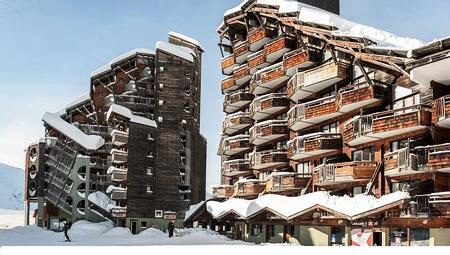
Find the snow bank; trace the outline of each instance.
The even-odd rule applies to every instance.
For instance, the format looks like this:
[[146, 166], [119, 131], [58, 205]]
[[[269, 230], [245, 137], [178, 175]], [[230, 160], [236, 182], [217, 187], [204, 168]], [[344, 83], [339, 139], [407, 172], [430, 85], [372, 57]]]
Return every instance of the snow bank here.
[[[414, 49], [423, 45], [424, 43], [420, 40], [404, 37], [400, 37], [388, 32], [368, 26], [349, 21], [335, 14], [309, 5], [291, 0], [257, 0], [256, 2], [260, 4], [279, 6], [279, 13], [287, 13], [298, 12], [297, 18], [302, 22], [330, 26], [338, 29], [332, 32], [336, 35], [355, 37], [364, 37], [376, 42], [379, 46], [400, 48], [406, 50]], [[241, 7], [250, 0], [244, 0], [241, 4], [225, 12], [225, 16], [229, 15], [236, 12], [241, 11]]]
[[315, 206], [321, 206], [337, 212], [350, 218], [369, 211], [409, 198], [408, 192], [397, 192], [386, 195], [378, 199], [372, 196], [367, 196], [362, 194], [354, 197], [343, 196], [343, 197], [329, 195], [329, 193], [323, 191], [321, 192], [316, 192], [296, 197], [289, 197], [271, 194], [261, 196], [253, 200], [246, 200], [233, 198], [221, 203], [213, 201], [207, 202], [207, 210], [214, 218], [219, 218], [231, 212], [236, 213], [242, 217], [247, 218], [251, 217], [265, 209], [269, 209], [273, 212], [286, 219], [291, 219], [306, 210]]
[[98, 191], [89, 194], [88, 199], [91, 202], [95, 204], [101, 208], [105, 210], [108, 210], [108, 205], [112, 204], [113, 206], [115, 203], [108, 195], [102, 192]]
[[103, 237], [112, 237], [110, 238], [117, 237], [121, 237], [132, 236], [132, 235], [131, 231], [127, 228], [120, 227], [116, 227], [108, 231], [103, 234]]
[[176, 37], [181, 39], [185, 41], [195, 45], [197, 46], [201, 49], [203, 49], [203, 48], [200, 43], [196, 40], [192, 38], [182, 34], [175, 32], [172, 31], [168, 33], [170, 37], [171, 36]]
[[104, 145], [105, 141], [102, 137], [95, 135], [87, 135], [85, 134], [75, 126], [68, 123], [62, 119], [59, 115], [53, 113], [45, 112], [42, 120], [47, 124], [53, 128], [57, 130], [76, 142], [80, 145], [88, 150], [96, 150]]
[[82, 220], [75, 222], [72, 226], [69, 231], [69, 235], [72, 236], [95, 236], [103, 234], [113, 229], [113, 223], [110, 221], [108, 221], [100, 223], [94, 223], [83, 220]]
[[184, 59], [190, 62], [194, 62], [194, 57], [192, 56], [196, 56], [195, 52], [193, 50], [186, 47], [179, 46], [166, 42], [158, 41], [156, 44], [156, 49], [162, 50], [163, 51], [174, 55]]
[[160, 235], [164, 235], [166, 234], [162, 231], [158, 229], [154, 228], [149, 228], [139, 233], [140, 236], [153, 237], [162, 236]]
[[123, 106], [115, 104], [112, 104], [109, 109], [107, 113], [107, 121], [110, 118], [112, 113], [114, 113], [124, 117], [130, 120], [130, 122], [152, 127], [157, 127], [157, 125], [155, 121], [141, 116], [134, 115], [131, 111], [131, 110]]

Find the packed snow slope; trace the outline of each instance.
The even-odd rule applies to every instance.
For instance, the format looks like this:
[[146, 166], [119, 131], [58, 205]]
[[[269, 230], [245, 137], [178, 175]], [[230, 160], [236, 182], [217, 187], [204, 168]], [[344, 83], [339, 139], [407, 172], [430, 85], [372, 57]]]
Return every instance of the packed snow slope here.
[[177, 229], [174, 238], [168, 238], [168, 234], [154, 228], [150, 228], [137, 235], [132, 235], [128, 229], [124, 228], [114, 228], [112, 222], [92, 223], [85, 221], [77, 221], [69, 231], [69, 235], [74, 242], [64, 242], [65, 238], [63, 233], [57, 233], [40, 228], [36, 226], [16, 227], [9, 229], [0, 229], [0, 246], [63, 246], [67, 245], [76, 246], [130, 246], [153, 245], [249, 245], [248, 243], [232, 240], [213, 231], [198, 228], [194, 229]]
[[0, 208], [5, 209], [13, 209], [15, 210], [23, 208], [24, 178], [24, 171], [21, 169], [13, 167], [0, 163]]

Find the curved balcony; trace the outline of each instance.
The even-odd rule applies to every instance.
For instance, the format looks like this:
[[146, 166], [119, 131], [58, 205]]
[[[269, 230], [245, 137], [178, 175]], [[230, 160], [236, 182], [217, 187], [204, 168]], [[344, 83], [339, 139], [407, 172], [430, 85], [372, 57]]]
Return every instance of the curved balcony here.
[[269, 143], [275, 142], [283, 138], [287, 137], [289, 132], [287, 126], [287, 120], [269, 120], [256, 124], [250, 128], [249, 133], [250, 131], [250, 143], [257, 146]]
[[433, 101], [432, 118], [432, 122], [437, 126], [443, 128], [450, 128], [450, 95], [448, 95]]
[[299, 72], [292, 77], [288, 83], [288, 94], [290, 99], [295, 102], [306, 98], [329, 87], [334, 84], [348, 78], [348, 73], [347, 71], [348, 65], [342, 62], [337, 63], [332, 62], [327, 64], [314, 68], [304, 72]]
[[242, 179], [235, 183], [235, 188], [234, 192], [233, 197], [248, 198], [253, 198], [259, 196], [260, 193], [264, 192], [265, 188], [265, 184], [264, 181], [261, 181], [256, 179], [252, 180]]
[[112, 143], [113, 145], [118, 146], [122, 146], [128, 143], [128, 133], [114, 129], [114, 130], [111, 131]]
[[127, 181], [127, 173], [128, 173], [127, 169], [123, 169], [112, 166], [108, 168], [107, 173], [107, 174], [111, 175], [111, 181], [118, 182], [123, 182]]
[[112, 162], [117, 164], [121, 164], [127, 162], [128, 154], [128, 152], [116, 149], [112, 149], [110, 153], [112, 157]]
[[239, 136], [235, 136], [229, 137], [223, 140], [223, 153], [224, 155], [229, 156], [241, 154], [251, 151], [251, 146], [249, 142], [249, 136], [247, 135], [237, 135]]
[[251, 78], [250, 70], [247, 64], [244, 64], [234, 69], [233, 73], [233, 77], [237, 86], [241, 86], [248, 82]]
[[254, 97], [254, 95], [250, 93], [243, 91], [235, 91], [237, 92], [227, 93], [225, 96], [223, 106], [223, 111], [227, 113], [233, 113], [242, 109], [246, 107], [253, 101]]
[[265, 193], [271, 193], [283, 195], [299, 195], [302, 189], [306, 187], [308, 182], [312, 175], [306, 175], [293, 172], [274, 172], [267, 178], [266, 183]]
[[356, 146], [362, 144], [381, 140], [400, 135], [427, 131], [429, 126], [431, 125], [431, 113], [426, 106], [418, 105], [414, 106], [408, 107], [362, 116], [357, 116], [345, 123], [344, 126], [343, 138], [345, 143], [349, 146]]
[[223, 95], [224, 93], [238, 89], [239, 87], [236, 83], [235, 79], [232, 77], [226, 77], [228, 78], [224, 78], [221, 82], [221, 87]]
[[231, 55], [224, 57], [221, 61], [221, 65], [222, 73], [225, 75], [231, 75], [233, 72], [234, 68], [238, 66], [238, 65], [235, 61], [234, 55], [232, 53]]
[[249, 160], [247, 159], [238, 159], [234, 160], [228, 160], [223, 162], [222, 165], [222, 175], [227, 177], [234, 178], [242, 176], [251, 175], [252, 173], [251, 168], [250, 170]]
[[255, 170], [257, 170], [269, 168], [274, 168], [286, 166], [288, 165], [288, 161], [287, 154], [286, 150], [266, 150], [268, 151], [264, 151], [254, 152], [250, 154], [250, 167]]
[[114, 200], [126, 200], [127, 198], [127, 190], [125, 189], [115, 189], [110, 192], [111, 194], [111, 199]]
[[240, 65], [247, 61], [247, 57], [253, 52], [251, 51], [250, 50], [249, 45], [247, 41], [242, 41], [234, 45], [234, 52], [235, 62]]
[[233, 196], [235, 189], [236, 188], [232, 185], [221, 185], [217, 186], [213, 186], [212, 189], [212, 196], [216, 198], [223, 198], [225, 199], [230, 198]]
[[282, 57], [287, 52], [288, 52], [295, 47], [295, 41], [292, 39], [285, 36], [281, 36], [281, 37], [276, 38], [269, 42], [263, 47], [265, 47], [266, 61], [270, 63], [273, 63]]
[[272, 30], [269, 29], [263, 26], [261, 27], [252, 29], [249, 33], [247, 37], [250, 46], [250, 50], [253, 51], [257, 51], [261, 49], [266, 43], [270, 41], [272, 37], [276, 34], [276, 31]]
[[337, 111], [336, 96], [329, 96], [302, 104], [297, 105], [289, 110], [288, 115], [288, 126], [292, 131], [297, 131], [316, 125], [320, 123], [342, 115], [343, 114]]
[[257, 120], [261, 120], [266, 119], [274, 115], [278, 114], [287, 110], [289, 106], [289, 103], [285, 93], [274, 93], [255, 98], [250, 106], [250, 112], [252, 119]]
[[337, 97], [337, 101], [339, 112], [348, 113], [360, 109], [371, 106], [380, 105], [385, 97], [386, 99], [388, 95], [388, 86], [374, 80], [374, 85], [370, 85], [366, 83], [345, 87], [339, 90]]
[[266, 59], [265, 50], [261, 50], [248, 56], [247, 60], [248, 66], [250, 70], [250, 74], [254, 74], [257, 70], [262, 69], [269, 66], [271, 64], [266, 61]]
[[309, 135], [300, 136], [288, 142], [288, 158], [296, 161], [309, 159], [340, 154], [342, 149], [342, 139], [341, 134], [318, 133], [308, 134]]
[[308, 68], [313, 66], [317, 64], [320, 60], [320, 54], [316, 51], [300, 49], [299, 49], [286, 53], [283, 57], [283, 65], [287, 76], [292, 76], [296, 74], [298, 69], [301, 68]]
[[354, 161], [352, 162], [339, 163], [333, 164], [321, 165], [315, 168], [314, 172], [319, 176], [314, 183], [314, 185], [324, 188], [329, 188], [334, 189], [333, 185], [338, 185], [343, 188], [343, 185], [347, 185], [347, 187], [357, 186], [361, 186], [367, 184], [373, 175], [377, 167], [378, 162], [368, 161], [367, 162], [361, 161]]
[[253, 121], [250, 117], [250, 113], [239, 112], [234, 114], [229, 115], [224, 119], [222, 127], [222, 132], [228, 135], [232, 135], [243, 131], [250, 127], [253, 123]]
[[264, 94], [274, 90], [284, 83], [289, 77], [285, 75], [284, 69], [281, 62], [268, 67], [267, 67], [256, 72], [253, 76], [250, 83], [250, 92], [255, 95]]

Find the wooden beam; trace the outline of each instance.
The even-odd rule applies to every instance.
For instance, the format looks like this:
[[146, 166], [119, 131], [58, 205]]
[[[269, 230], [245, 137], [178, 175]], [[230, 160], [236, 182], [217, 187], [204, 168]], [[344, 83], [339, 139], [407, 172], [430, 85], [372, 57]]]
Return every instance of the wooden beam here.
[[371, 79], [369, 77], [366, 71], [359, 60], [357, 59], [355, 62], [358, 66], [363, 74], [366, 80], [369, 85], [373, 85], [373, 83]]

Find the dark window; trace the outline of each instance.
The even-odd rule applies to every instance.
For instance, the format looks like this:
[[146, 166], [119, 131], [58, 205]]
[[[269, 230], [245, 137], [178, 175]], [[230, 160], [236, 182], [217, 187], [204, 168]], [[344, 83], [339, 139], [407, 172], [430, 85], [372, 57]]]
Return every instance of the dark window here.
[[331, 233], [331, 246], [342, 246], [344, 245], [345, 229], [346, 228], [338, 228], [334, 227], [336, 228], [332, 228]]
[[352, 154], [353, 161], [373, 161], [375, 160], [375, 156], [374, 147], [368, 147], [370, 148], [366, 148], [359, 150], [353, 151]]

